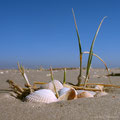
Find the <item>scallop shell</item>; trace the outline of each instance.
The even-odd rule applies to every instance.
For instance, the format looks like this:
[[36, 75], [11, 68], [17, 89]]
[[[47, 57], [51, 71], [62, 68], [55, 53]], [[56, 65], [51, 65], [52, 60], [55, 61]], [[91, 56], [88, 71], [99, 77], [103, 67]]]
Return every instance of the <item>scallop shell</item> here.
[[99, 97], [104, 96], [109, 94], [103, 91], [102, 92], [98, 92], [93, 96], [95, 97]]
[[45, 84], [41, 86], [40, 85], [40, 89], [49, 89], [53, 91], [55, 94], [53, 83], [51, 82], [54, 82], [56, 89], [56, 91], [58, 91], [63, 88], [63, 86], [61, 82], [57, 80], [54, 80], [50, 82], [47, 84]]
[[77, 93], [75, 89], [71, 88], [68, 88], [64, 87], [64, 88], [59, 91], [58, 90], [59, 96], [58, 100], [71, 100], [76, 98], [77, 97]]
[[77, 98], [85, 98], [94, 97], [92, 94], [87, 91], [85, 91], [77, 95]]
[[38, 90], [32, 93], [25, 97], [25, 101], [32, 102], [41, 102], [46, 103], [57, 102], [58, 100], [52, 91], [48, 89], [42, 89]]

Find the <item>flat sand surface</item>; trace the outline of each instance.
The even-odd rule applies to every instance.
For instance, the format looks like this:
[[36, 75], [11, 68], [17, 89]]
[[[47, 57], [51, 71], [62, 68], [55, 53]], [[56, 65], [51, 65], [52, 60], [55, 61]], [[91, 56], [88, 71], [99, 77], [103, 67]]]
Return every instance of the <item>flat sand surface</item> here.
[[[25, 82], [18, 70], [0, 70], [0, 120], [120, 120], [120, 88], [110, 88], [108, 91], [109, 94], [106, 96], [95, 98], [80, 98], [75, 100], [63, 101], [48, 104], [42, 103], [36, 103], [22, 102], [22, 101], [11, 96], [10, 95], [11, 90], [6, 80], [12, 80], [16, 83], [23, 87], [25, 83]], [[31, 84], [35, 81], [45, 82], [49, 82], [51, 80], [49, 75], [49, 71], [31, 70], [26, 70], [26, 73], [28, 77]], [[89, 82], [92, 83], [99, 83], [110, 84], [108, 78], [104, 76], [108, 73], [103, 69], [91, 69]], [[67, 82], [77, 83], [77, 77], [79, 73], [79, 70], [68, 70], [67, 73]], [[54, 79], [56, 79], [62, 81], [63, 79], [63, 72], [64, 71], [60, 70], [58, 71], [54, 71]], [[115, 77], [110, 77], [111, 81], [111, 83], [116, 85], [120, 85], [120, 77], [118, 76], [113, 76]], [[116, 73], [120, 73], [120, 69], [111, 69], [111, 71]], [[83, 75], [85, 74], [85, 70], [83, 70]]]

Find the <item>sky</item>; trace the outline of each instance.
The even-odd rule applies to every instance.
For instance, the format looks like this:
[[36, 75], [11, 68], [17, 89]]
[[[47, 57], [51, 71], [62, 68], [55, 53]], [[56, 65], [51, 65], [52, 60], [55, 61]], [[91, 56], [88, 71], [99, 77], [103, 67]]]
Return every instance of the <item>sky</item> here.
[[[56, 67], [79, 67], [79, 52], [78, 41], [75, 28], [74, 21], [72, 13], [72, 7], [74, 10], [75, 14], [82, 47], [82, 51], [89, 51], [93, 38], [98, 27], [100, 22], [104, 16], [107, 16], [102, 25], [94, 45], [93, 52], [100, 56], [106, 63], [109, 67], [113, 67], [120, 68], [120, 29], [120, 0], [0, 0], [0, 69], [7, 68], [16, 68], [18, 61], [27, 68], [38, 68], [42, 66], [47, 69], [49, 66]], [[104, 67], [103, 63], [93, 56], [92, 67]], [[83, 55], [83, 67], [85, 67], [87, 63], [88, 55]]]

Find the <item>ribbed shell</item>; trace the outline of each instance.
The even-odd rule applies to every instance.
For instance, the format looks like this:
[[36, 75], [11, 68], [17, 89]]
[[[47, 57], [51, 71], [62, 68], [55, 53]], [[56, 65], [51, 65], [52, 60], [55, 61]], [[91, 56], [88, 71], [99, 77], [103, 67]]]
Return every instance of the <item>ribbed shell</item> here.
[[47, 89], [41, 89], [39, 90], [38, 90], [32, 93], [25, 97], [25, 101], [32, 102], [41, 102], [46, 103], [57, 102], [58, 101], [56, 97], [52, 91]]
[[83, 92], [77, 95], [78, 98], [85, 98], [94, 97], [92, 94], [86, 91]]
[[[45, 84], [41, 86], [40, 85], [40, 89], [49, 89], [53, 91], [55, 94], [54, 87], [52, 81], [51, 82], [47, 83], [49, 84]], [[63, 86], [61, 82], [57, 80], [55, 80], [53, 81], [54, 83], [57, 91], [58, 91], [63, 88]]]

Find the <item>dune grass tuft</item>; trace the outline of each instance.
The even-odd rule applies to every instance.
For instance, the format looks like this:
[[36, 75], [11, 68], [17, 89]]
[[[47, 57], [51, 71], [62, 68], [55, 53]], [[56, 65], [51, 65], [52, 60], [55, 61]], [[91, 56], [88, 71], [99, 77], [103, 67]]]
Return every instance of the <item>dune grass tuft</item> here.
[[86, 83], [88, 82], [88, 78], [91, 64], [93, 55], [93, 47], [97, 36], [101, 26], [103, 22], [106, 17], [107, 16], [103, 17], [102, 21], [101, 21], [97, 30], [93, 39], [90, 50], [87, 64], [86, 77], [84, 83], [84, 87], [86, 87]]
[[106, 17], [107, 16], [103, 17], [103, 18], [99, 25], [99, 26], [96, 32], [91, 45], [90, 50], [89, 52], [82, 52], [82, 49], [79, 35], [77, 26], [74, 12], [73, 8], [72, 7], [72, 11], [74, 19], [75, 26], [78, 40], [79, 46], [80, 60], [80, 72], [78, 77], [78, 81], [77, 85], [80, 86], [82, 79], [82, 55], [85, 54], [89, 54], [88, 59], [86, 72], [86, 76], [84, 82], [84, 87], [86, 87], [86, 83], [88, 82], [89, 77], [89, 73], [92, 60], [93, 54], [95, 56], [104, 63], [106, 69], [108, 72], [108, 69], [106, 63], [97, 55], [93, 53], [93, 49], [95, 41], [101, 26], [103, 22]]

